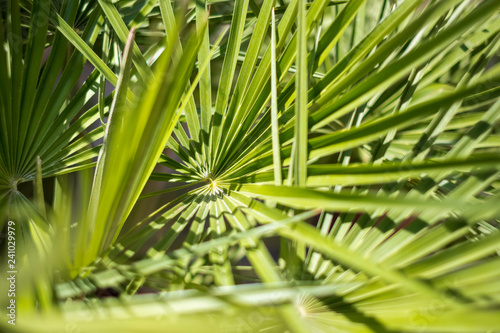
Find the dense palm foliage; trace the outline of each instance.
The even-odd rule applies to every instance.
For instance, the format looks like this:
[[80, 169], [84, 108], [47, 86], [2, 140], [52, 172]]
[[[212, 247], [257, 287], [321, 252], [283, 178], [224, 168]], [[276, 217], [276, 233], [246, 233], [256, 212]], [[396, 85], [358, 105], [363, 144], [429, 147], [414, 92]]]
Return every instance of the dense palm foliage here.
[[[6, 0], [0, 19], [0, 200], [1, 226], [6, 230], [8, 221], [16, 222], [18, 325], [0, 322], [1, 329], [23, 332], [372, 332], [490, 332], [500, 330], [500, 139], [499, 135], [500, 95], [500, 3], [496, 0], [354, 0], [342, 1], [262, 0], [210, 1]], [[8, 283], [1, 279], [2, 307], [10, 301], [3, 295]], [[2, 250], [2, 272], [7, 271], [7, 252]]]

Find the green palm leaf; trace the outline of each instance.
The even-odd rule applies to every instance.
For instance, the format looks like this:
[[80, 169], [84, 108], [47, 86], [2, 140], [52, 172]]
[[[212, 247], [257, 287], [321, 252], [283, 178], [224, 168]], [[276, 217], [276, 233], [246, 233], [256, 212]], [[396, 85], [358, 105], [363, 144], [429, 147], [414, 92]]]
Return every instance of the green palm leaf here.
[[[499, 211], [500, 196], [499, 83], [500, 7], [497, 0], [313, 1], [236, 0], [184, 2], [156, 1], [9, 1], [0, 18], [0, 209], [5, 216], [0, 223], [15, 220], [20, 229], [22, 276], [19, 281], [19, 325], [23, 331], [57, 331], [73, 323], [81, 332], [171, 331], [368, 332], [494, 332], [500, 327]], [[33, 180], [33, 196], [26, 183]], [[108, 83], [115, 89], [106, 96]]]

